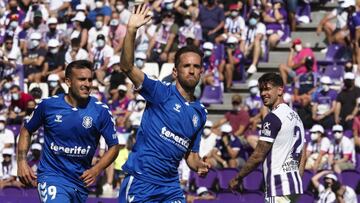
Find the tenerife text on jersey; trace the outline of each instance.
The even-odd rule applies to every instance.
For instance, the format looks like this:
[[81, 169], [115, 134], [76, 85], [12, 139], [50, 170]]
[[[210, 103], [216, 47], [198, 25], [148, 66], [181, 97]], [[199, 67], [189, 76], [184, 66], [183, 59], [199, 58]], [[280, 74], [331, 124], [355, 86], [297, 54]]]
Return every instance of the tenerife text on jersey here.
[[163, 127], [161, 131], [161, 135], [160, 136], [164, 139], [173, 143], [178, 146], [184, 150], [187, 150], [189, 146], [190, 142], [190, 140], [186, 138], [183, 138], [177, 135], [176, 135], [170, 131], [165, 127]]
[[53, 143], [55, 142], [51, 142], [51, 144], [50, 149], [56, 154], [60, 154], [68, 156], [77, 157], [82, 157], [87, 156], [91, 148], [91, 146], [87, 146], [86, 148], [81, 146], [68, 147], [66, 146], [59, 146], [55, 144]]

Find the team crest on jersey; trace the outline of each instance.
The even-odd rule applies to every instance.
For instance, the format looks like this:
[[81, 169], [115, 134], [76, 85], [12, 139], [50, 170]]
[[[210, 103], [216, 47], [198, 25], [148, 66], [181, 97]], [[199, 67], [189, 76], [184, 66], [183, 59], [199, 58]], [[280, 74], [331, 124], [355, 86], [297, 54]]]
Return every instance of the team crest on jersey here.
[[261, 133], [266, 136], [271, 136], [270, 123], [269, 122], [265, 122], [263, 125], [263, 128]]
[[88, 116], [87, 116], [83, 117], [82, 127], [83, 126], [84, 128], [88, 128], [87, 129], [92, 127], [92, 119], [93, 121], [92, 117]]
[[199, 119], [197, 115], [193, 115], [192, 122], [193, 122], [193, 126], [196, 128], [198, 125], [198, 121]]

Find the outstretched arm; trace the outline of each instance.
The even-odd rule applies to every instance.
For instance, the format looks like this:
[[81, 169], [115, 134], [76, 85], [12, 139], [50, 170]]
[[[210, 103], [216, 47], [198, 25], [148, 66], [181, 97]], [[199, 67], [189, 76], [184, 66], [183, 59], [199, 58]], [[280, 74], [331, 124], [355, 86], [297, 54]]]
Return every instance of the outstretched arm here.
[[121, 69], [130, 79], [133, 83], [136, 88], [137, 88], [143, 83], [144, 79], [144, 73], [139, 69], [133, 65], [134, 59], [134, 48], [136, 33], [138, 28], [147, 23], [152, 17], [148, 15], [149, 9], [145, 4], [143, 4], [135, 8], [130, 18], [127, 27], [127, 32], [125, 36], [123, 50], [121, 56], [121, 60], [120, 65]]

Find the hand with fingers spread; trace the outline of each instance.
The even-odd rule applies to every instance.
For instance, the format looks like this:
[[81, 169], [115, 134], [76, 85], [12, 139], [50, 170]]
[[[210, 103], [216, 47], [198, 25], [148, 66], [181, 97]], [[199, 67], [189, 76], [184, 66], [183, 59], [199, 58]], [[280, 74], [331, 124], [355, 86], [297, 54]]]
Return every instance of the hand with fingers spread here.
[[145, 24], [151, 20], [151, 15], [149, 15], [150, 8], [145, 4], [138, 5], [140, 6], [135, 7], [130, 18], [128, 22], [128, 27], [134, 28], [138, 28]]
[[202, 159], [200, 164], [202, 165], [199, 167], [197, 172], [199, 176], [203, 176], [202, 177], [207, 175], [208, 172], [211, 167], [211, 165], [207, 162], [207, 158], [205, 155]]
[[80, 177], [81, 181], [82, 179], [86, 187], [88, 187], [92, 185], [94, 182], [95, 184], [96, 179], [100, 172], [100, 171], [93, 167], [89, 169], [83, 172], [83, 173]]
[[20, 161], [22, 162], [18, 162], [18, 170], [17, 172], [20, 182], [27, 186], [37, 187], [37, 177], [34, 172], [30, 167], [26, 161]]

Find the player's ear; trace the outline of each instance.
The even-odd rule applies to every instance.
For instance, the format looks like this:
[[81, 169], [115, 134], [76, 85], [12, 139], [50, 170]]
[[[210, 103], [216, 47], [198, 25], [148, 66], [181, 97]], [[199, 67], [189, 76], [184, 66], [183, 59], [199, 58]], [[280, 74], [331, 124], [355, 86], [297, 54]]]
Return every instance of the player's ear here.
[[178, 75], [177, 70], [175, 66], [173, 69], [172, 75], [174, 79], [177, 78], [177, 73]]
[[69, 88], [71, 85], [71, 79], [69, 77], [65, 77], [65, 83]]
[[284, 93], [284, 88], [285, 87], [281, 86], [279, 87], [278, 88], [278, 96], [282, 96]]

